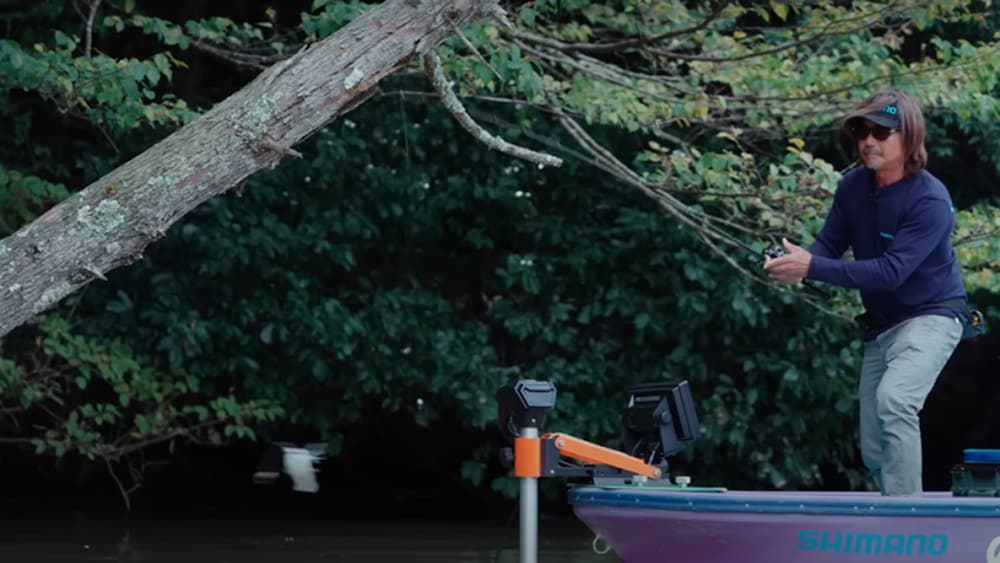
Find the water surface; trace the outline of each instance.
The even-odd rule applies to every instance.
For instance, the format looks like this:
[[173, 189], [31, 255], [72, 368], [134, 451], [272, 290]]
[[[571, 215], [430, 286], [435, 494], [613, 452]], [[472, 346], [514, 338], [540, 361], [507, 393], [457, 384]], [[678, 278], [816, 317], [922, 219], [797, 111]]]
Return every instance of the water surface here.
[[[0, 516], [0, 563], [34, 563], [106, 561], [135, 562], [238, 563], [342, 561], [381, 563], [394, 561], [518, 563], [517, 524], [496, 525], [425, 521], [355, 521], [312, 518], [202, 517], [165, 516], [125, 518], [90, 514]], [[593, 535], [580, 523], [571, 519], [546, 519], [541, 522], [538, 562], [585, 563], [618, 563], [613, 554], [599, 555], [592, 550]]]

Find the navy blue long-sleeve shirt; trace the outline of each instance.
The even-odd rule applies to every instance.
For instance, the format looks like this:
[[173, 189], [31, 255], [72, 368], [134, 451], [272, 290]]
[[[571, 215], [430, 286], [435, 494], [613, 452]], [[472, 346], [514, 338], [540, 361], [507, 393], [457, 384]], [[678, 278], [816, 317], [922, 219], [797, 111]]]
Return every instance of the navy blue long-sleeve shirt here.
[[[932, 314], [965, 317], [964, 303], [967, 298], [955, 253], [950, 238], [954, 222], [952, 202], [946, 187], [927, 171], [906, 177], [888, 186], [876, 188], [874, 172], [862, 167], [848, 172], [840, 181], [829, 214], [817, 240], [808, 248], [813, 255], [807, 278], [859, 290], [868, 316], [884, 329], [917, 315]], [[841, 260], [848, 247], [853, 251], [854, 261]]]

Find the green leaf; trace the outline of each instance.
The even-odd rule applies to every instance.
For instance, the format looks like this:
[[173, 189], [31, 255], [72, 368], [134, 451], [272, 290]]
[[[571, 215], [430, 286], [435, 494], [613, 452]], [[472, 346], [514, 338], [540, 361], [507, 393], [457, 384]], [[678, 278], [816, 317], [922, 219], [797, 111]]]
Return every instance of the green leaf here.
[[261, 341], [265, 344], [272, 344], [273, 342], [274, 325], [270, 323], [266, 325], [261, 329], [259, 337]]
[[522, 22], [526, 25], [531, 27], [535, 25], [536, 12], [532, 9], [527, 7], [523, 7], [519, 12], [520, 18]]
[[646, 313], [640, 313], [635, 316], [634, 323], [637, 329], [641, 330], [645, 328], [649, 323], [650, 319], [650, 315]]
[[788, 6], [780, 2], [772, 1], [771, 6], [775, 13], [782, 21], [786, 21], [788, 16]]

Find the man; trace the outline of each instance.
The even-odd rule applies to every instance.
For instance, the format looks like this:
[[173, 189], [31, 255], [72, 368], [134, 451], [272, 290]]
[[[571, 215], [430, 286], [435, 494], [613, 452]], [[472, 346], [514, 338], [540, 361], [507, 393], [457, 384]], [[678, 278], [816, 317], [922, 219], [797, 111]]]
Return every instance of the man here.
[[[832, 206], [817, 240], [807, 250], [784, 241], [786, 255], [764, 262], [772, 279], [786, 283], [799, 283], [806, 278], [860, 290], [866, 313], [860, 317], [866, 329], [862, 371], [859, 386], [861, 453], [864, 462], [884, 495], [919, 495], [922, 491], [922, 465], [919, 413], [941, 370], [960, 341], [967, 313], [964, 285], [950, 239], [953, 223], [953, 209], [947, 188], [925, 169], [927, 159], [924, 120], [915, 99], [898, 89], [885, 89], [859, 103], [842, 122], [864, 165], [848, 172], [839, 183]], [[852, 250], [854, 260], [841, 260], [848, 247]]]

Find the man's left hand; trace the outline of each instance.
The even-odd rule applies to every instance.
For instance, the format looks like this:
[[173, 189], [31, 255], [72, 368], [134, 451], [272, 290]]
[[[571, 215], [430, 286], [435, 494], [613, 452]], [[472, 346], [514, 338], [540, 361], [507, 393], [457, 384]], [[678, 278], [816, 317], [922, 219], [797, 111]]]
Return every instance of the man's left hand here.
[[783, 238], [782, 242], [785, 249], [785, 254], [777, 258], [766, 258], [764, 266], [772, 279], [780, 282], [794, 284], [800, 283], [807, 276], [812, 257], [811, 253]]

